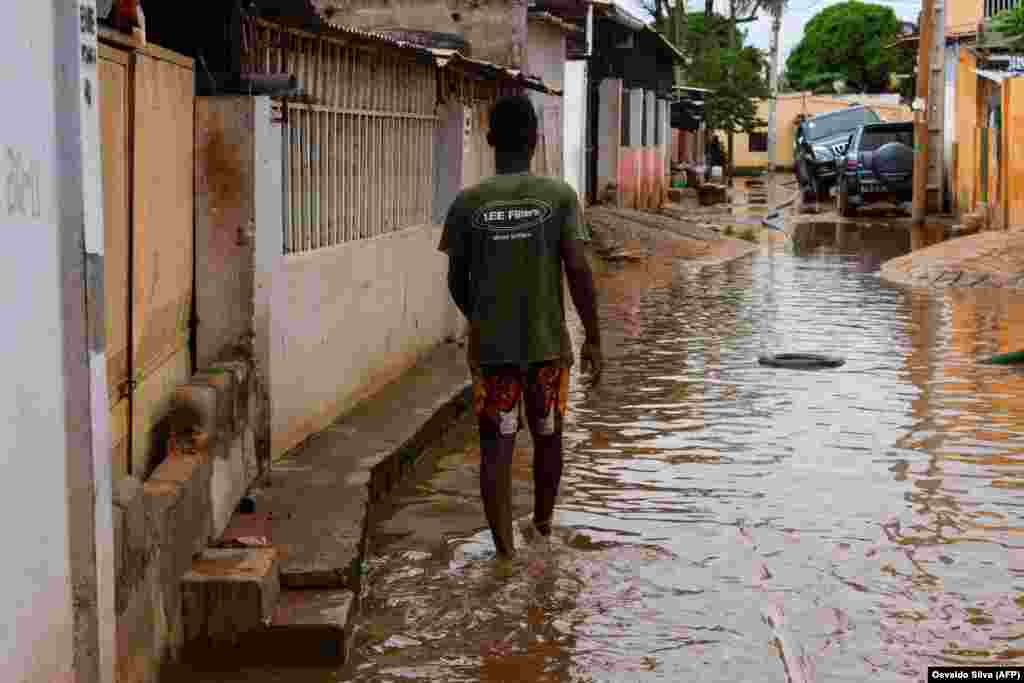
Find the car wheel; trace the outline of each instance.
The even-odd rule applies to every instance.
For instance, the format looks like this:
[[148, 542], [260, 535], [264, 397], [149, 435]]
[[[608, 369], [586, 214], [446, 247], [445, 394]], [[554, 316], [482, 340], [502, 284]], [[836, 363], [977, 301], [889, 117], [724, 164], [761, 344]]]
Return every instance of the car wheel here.
[[841, 217], [851, 217], [855, 216], [855, 210], [850, 206], [849, 186], [847, 180], [844, 179], [840, 181], [838, 195], [838, 206]]
[[828, 188], [820, 179], [813, 177], [811, 185], [813, 194], [816, 201], [820, 203], [824, 203], [828, 202], [830, 198]]
[[797, 167], [797, 174], [802, 197], [805, 203], [815, 201], [815, 196], [811, 178], [804, 162], [800, 162]]

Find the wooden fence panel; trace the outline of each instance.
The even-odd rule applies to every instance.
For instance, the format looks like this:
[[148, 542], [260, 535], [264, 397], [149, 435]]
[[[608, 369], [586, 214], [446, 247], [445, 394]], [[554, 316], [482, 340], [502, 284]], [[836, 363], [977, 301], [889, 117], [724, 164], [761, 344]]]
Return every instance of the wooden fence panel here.
[[189, 60], [151, 48], [136, 54], [135, 70], [133, 175], [132, 322], [133, 371], [138, 386], [133, 400], [132, 451], [133, 471], [146, 474], [153, 463], [151, 457], [155, 444], [152, 433], [159, 419], [168, 409], [174, 386], [188, 380], [191, 368], [188, 353], [193, 280], [194, 162], [194, 73]]
[[130, 133], [131, 119], [130, 102], [131, 66], [130, 53], [101, 45], [99, 53], [101, 151], [103, 174], [105, 249], [104, 256], [105, 332], [113, 473], [116, 478], [130, 473], [130, 400], [131, 358], [129, 345], [130, 337], [130, 202]]

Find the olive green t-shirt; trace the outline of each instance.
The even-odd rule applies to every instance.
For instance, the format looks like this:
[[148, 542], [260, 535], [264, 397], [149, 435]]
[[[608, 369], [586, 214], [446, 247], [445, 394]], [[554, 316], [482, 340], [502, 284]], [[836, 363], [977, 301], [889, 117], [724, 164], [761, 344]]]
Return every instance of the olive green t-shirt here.
[[469, 271], [469, 320], [472, 333], [470, 362], [482, 365], [514, 364], [519, 365], [559, 359], [573, 360], [565, 324], [562, 265], [560, 246], [562, 240], [585, 239], [577, 195], [570, 185], [559, 179], [518, 173], [497, 175], [461, 192], [448, 212], [439, 249], [460, 258], [451, 261], [465, 264]]

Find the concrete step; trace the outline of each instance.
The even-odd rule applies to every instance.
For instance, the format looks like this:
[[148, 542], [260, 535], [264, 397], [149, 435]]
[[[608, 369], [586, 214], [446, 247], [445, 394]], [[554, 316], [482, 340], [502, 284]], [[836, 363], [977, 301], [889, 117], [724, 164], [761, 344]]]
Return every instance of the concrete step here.
[[310, 671], [318, 668], [337, 669], [345, 665], [350, 656], [354, 639], [357, 604], [355, 593], [348, 590], [298, 590], [282, 592], [269, 617], [259, 627], [240, 633], [232, 643], [203, 641], [189, 645], [182, 660], [169, 667], [164, 680], [175, 683], [199, 683], [250, 680], [290, 680], [295, 671]]
[[221, 536], [214, 545], [219, 548], [258, 547], [271, 547], [272, 543], [272, 519], [268, 512], [257, 511], [249, 513], [235, 512]]
[[274, 635], [275, 647], [288, 649], [290, 656], [302, 661], [328, 661], [344, 664], [349, 658], [354, 637], [358, 605], [355, 592], [346, 589], [336, 590], [306, 590], [284, 591], [271, 619], [269, 629]]
[[221, 647], [237, 645], [245, 634], [262, 629], [271, 618], [280, 593], [279, 559], [277, 549], [270, 547], [252, 548], [213, 548], [203, 551], [194, 561], [191, 568], [182, 579], [182, 600], [184, 635], [187, 648]]

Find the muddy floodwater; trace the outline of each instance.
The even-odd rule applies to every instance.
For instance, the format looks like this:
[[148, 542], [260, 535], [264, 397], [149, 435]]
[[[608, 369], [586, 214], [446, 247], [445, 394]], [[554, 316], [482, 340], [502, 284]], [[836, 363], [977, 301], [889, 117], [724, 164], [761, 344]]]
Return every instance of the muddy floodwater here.
[[[409, 490], [377, 532], [354, 662], [336, 681], [745, 681], [838, 682], [922, 681], [928, 664], [1024, 664], [1024, 371], [981, 363], [990, 354], [1024, 348], [1024, 297], [994, 290], [910, 292], [880, 282], [878, 266], [911, 246], [905, 230], [824, 224], [799, 228], [791, 242], [766, 245], [759, 254], [699, 272], [656, 259], [601, 268], [607, 366], [599, 387], [575, 377], [566, 429], [566, 470], [551, 543], [522, 538], [519, 558], [497, 563], [476, 492], [479, 454], [472, 425], [465, 420], [435, 449], [436, 471]], [[847, 359], [841, 368], [808, 372], [761, 367], [759, 354], [793, 351], [833, 354]], [[530, 443], [524, 432], [516, 462], [516, 507], [525, 520], [530, 510]]]

